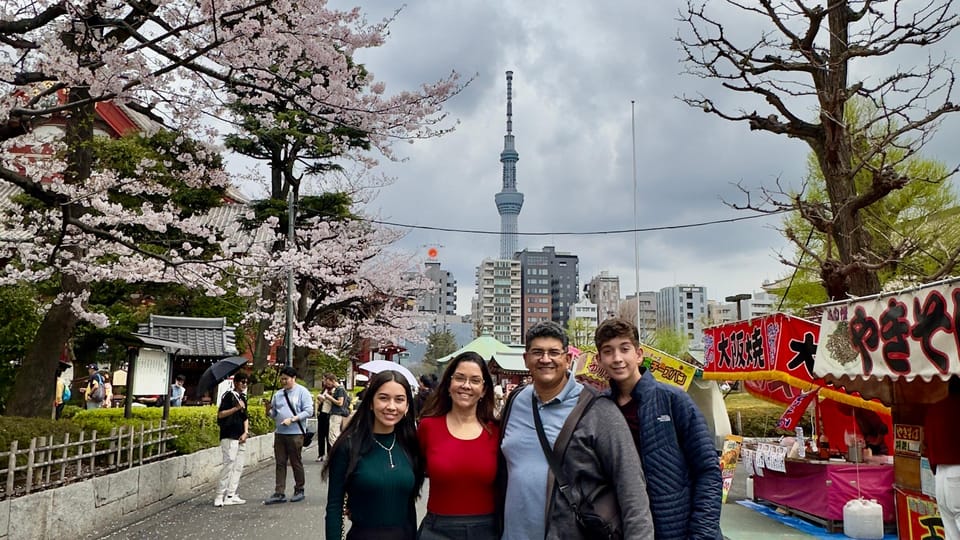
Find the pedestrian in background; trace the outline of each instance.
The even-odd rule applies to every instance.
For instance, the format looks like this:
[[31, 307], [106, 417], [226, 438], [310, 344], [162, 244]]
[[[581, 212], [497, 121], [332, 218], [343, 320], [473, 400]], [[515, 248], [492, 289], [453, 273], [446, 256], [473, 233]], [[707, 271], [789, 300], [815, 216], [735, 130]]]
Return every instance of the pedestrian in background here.
[[412, 408], [413, 395], [409, 383], [402, 374], [394, 371], [383, 371], [371, 377], [363, 398], [351, 420], [331, 450], [321, 475], [329, 480], [325, 521], [326, 539], [340, 539], [345, 525], [345, 513], [350, 513], [351, 527], [346, 537], [350, 540], [413, 540], [416, 535], [416, 501], [424, 479]]
[[217, 490], [213, 505], [217, 507], [243, 504], [247, 501], [238, 496], [238, 488], [245, 460], [245, 443], [249, 436], [249, 423], [247, 409], [248, 403], [246, 394], [248, 377], [245, 373], [237, 373], [233, 378], [233, 388], [222, 395], [217, 417], [220, 434], [220, 445], [222, 453], [222, 466]]
[[316, 459], [317, 462], [322, 462], [330, 447], [328, 440], [330, 412], [332, 408], [332, 403], [328, 400], [324, 399], [324, 391], [316, 395], [315, 404], [315, 408], [317, 412], [317, 432], [315, 436], [317, 440], [318, 455]]
[[418, 534], [418, 540], [441, 540], [453, 538], [498, 539], [496, 509], [496, 484], [500, 428], [494, 414], [493, 381], [484, 359], [474, 352], [465, 352], [452, 359], [422, 412], [417, 434], [430, 486], [427, 508], [428, 513], [422, 522]]
[[89, 364], [87, 367], [89, 376], [85, 391], [85, 409], [94, 409], [101, 408], [105, 396], [104, 383], [102, 377], [96, 364]]
[[101, 404], [101, 407], [106, 408], [111, 408], [113, 400], [113, 388], [109, 371], [105, 371], [100, 375], [103, 381], [104, 393], [104, 398]]
[[642, 367], [642, 355], [637, 327], [627, 320], [615, 318], [603, 321], [594, 333], [599, 362], [610, 379], [610, 396], [626, 420], [642, 462], [657, 540], [682, 539], [722, 540], [720, 521], [722, 483], [714, 439], [703, 416], [690, 397], [682, 388], [657, 381], [652, 372]]
[[178, 407], [182, 405], [183, 399], [185, 396], [185, 376], [181, 374], [176, 376], [174, 384], [171, 385], [170, 398], [170, 407]]
[[67, 399], [70, 382], [63, 380], [62, 375], [65, 369], [61, 363], [56, 372], [56, 381], [54, 405], [55, 411], [55, 419], [60, 419], [65, 405], [65, 399]]
[[340, 436], [342, 423], [345, 417], [349, 416], [348, 399], [346, 391], [333, 373], [326, 373], [324, 376], [324, 391], [320, 397], [324, 402], [329, 403], [331, 407], [329, 417], [329, 423], [327, 433], [327, 445], [332, 448], [336, 441]]
[[305, 478], [302, 457], [302, 450], [304, 439], [303, 423], [313, 415], [313, 398], [306, 388], [296, 382], [297, 372], [291, 365], [281, 368], [280, 377], [281, 388], [277, 390], [266, 404], [266, 414], [274, 419], [276, 428], [274, 440], [275, 468], [275, 491], [263, 504], [273, 504], [286, 502], [285, 490], [287, 465], [289, 461], [294, 476], [294, 492], [289, 502], [298, 502], [304, 500]]

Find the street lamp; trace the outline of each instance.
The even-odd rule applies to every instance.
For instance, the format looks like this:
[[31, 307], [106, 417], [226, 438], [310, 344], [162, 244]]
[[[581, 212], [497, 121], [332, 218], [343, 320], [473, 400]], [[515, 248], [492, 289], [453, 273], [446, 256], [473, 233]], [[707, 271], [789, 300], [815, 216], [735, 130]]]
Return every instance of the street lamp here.
[[742, 312], [741, 301], [751, 299], [753, 295], [745, 293], [724, 297], [726, 302], [736, 302], [737, 310], [737, 321], [742, 320]]

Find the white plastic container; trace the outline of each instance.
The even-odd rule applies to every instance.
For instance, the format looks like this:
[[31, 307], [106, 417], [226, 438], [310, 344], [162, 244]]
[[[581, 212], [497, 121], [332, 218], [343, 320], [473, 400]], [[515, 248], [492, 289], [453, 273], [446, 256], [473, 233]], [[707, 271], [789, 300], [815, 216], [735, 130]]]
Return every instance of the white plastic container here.
[[844, 534], [849, 537], [860, 540], [882, 540], [884, 535], [883, 524], [883, 513], [882, 506], [874, 500], [868, 500], [860, 498], [848, 501], [843, 508]]
[[746, 499], [753, 501], [754, 499], [754, 478], [752, 475], [747, 477], [746, 482]]

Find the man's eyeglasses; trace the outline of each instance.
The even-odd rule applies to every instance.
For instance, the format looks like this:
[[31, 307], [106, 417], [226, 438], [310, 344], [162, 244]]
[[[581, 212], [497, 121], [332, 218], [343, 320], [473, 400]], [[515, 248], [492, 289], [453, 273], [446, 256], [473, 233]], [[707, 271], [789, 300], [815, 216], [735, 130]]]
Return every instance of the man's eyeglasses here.
[[560, 349], [552, 349], [548, 350], [540, 349], [532, 349], [527, 352], [535, 359], [539, 359], [544, 357], [544, 355], [548, 356], [552, 360], [556, 360], [560, 358], [566, 352]]
[[479, 377], [468, 377], [464, 375], [460, 374], [454, 374], [452, 378], [453, 382], [459, 385], [464, 385], [468, 383], [472, 386], [475, 387], [483, 386], [484, 382], [483, 378]]

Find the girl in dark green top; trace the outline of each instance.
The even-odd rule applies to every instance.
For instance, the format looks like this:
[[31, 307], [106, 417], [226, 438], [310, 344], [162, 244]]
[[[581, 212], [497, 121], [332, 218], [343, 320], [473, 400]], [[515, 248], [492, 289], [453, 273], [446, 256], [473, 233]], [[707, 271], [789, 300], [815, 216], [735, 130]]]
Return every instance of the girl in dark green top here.
[[347, 540], [413, 540], [416, 535], [416, 517], [415, 502], [423, 482], [422, 464], [413, 419], [411, 387], [402, 374], [394, 371], [384, 371], [373, 376], [353, 418], [337, 440], [323, 469], [323, 476], [328, 478], [328, 491], [326, 515], [326, 538], [333, 540], [341, 538], [344, 527], [343, 510], [345, 501], [352, 522]]

